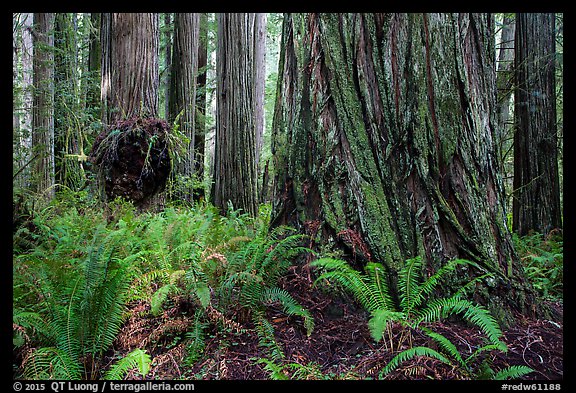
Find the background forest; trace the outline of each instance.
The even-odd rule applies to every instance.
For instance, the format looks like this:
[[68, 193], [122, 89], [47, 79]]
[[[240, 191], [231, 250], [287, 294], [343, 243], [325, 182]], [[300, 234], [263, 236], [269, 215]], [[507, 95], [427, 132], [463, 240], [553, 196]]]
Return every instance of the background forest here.
[[137, 379], [563, 379], [563, 15], [538, 13], [432, 14], [164, 13], [13, 13], [13, 378], [70, 380]]

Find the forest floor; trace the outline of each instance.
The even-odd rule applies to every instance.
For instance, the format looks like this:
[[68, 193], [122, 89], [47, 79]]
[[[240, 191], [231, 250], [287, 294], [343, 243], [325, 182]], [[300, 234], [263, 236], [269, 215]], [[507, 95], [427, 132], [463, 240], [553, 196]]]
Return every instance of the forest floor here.
[[[281, 372], [289, 379], [376, 379], [384, 366], [400, 351], [409, 348], [410, 339], [413, 347], [419, 345], [432, 346], [429, 338], [417, 331], [409, 332], [400, 325], [394, 325], [386, 339], [376, 343], [368, 331], [368, 314], [350, 299], [329, 294], [315, 286], [308, 270], [300, 264], [292, 267], [289, 274], [281, 279], [280, 286], [288, 291], [298, 302], [312, 313], [315, 321], [315, 328], [311, 335], [307, 336], [301, 320], [295, 317], [289, 317], [280, 310], [269, 309], [267, 316], [275, 330], [275, 336], [284, 353]], [[203, 355], [191, 366], [184, 363], [186, 347], [184, 333], [191, 323], [192, 305], [182, 299], [177, 301], [160, 316], [154, 317], [147, 312], [149, 305], [142, 302], [130, 304], [131, 316], [124, 326], [114, 345], [115, 356], [122, 356], [137, 347], [146, 349], [152, 358], [152, 368], [146, 379], [172, 380], [179, 379], [209, 380], [213, 379], [236, 380], [258, 380], [271, 379], [272, 374], [259, 359], [267, 357], [267, 352], [259, 344], [255, 329], [246, 322], [244, 331], [210, 328]], [[555, 320], [528, 319], [520, 315], [515, 325], [503, 331], [503, 340], [508, 346], [508, 353], [493, 351], [489, 355], [492, 359], [491, 367], [497, 371], [512, 365], [526, 365], [535, 371], [521, 378], [528, 380], [563, 380], [563, 306], [561, 302], [550, 302]], [[432, 358], [416, 358], [403, 364], [384, 378], [389, 379], [428, 379], [443, 380], [462, 379], [462, 374], [458, 370]], [[483, 337], [478, 329], [465, 326], [457, 321], [447, 321], [434, 324], [434, 330], [450, 339], [464, 356], [483, 345]], [[140, 379], [139, 375], [129, 374], [126, 379]]]

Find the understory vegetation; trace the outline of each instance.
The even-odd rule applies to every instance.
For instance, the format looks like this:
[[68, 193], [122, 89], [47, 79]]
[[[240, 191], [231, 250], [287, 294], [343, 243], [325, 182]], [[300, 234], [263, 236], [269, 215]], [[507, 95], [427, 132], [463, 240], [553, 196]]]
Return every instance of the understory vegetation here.
[[[296, 355], [286, 356], [286, 348], [277, 330], [280, 323], [288, 324], [290, 333], [310, 342], [325, 319], [280, 284], [288, 277], [295, 277], [297, 268], [308, 273], [310, 286], [335, 302], [341, 296], [353, 296], [369, 333], [370, 347], [384, 350], [387, 357], [370, 373], [371, 378], [386, 379], [401, 365], [429, 358], [451, 367], [455, 379], [502, 379], [529, 376], [534, 371], [525, 364], [509, 364], [505, 367], [492, 367], [491, 362], [508, 351], [501, 329], [487, 310], [465, 297], [468, 285], [449, 297], [435, 297], [435, 290], [444, 278], [471, 261], [454, 260], [430, 277], [424, 278], [422, 258], [409, 259], [394, 285], [387, 281], [381, 263], [369, 262], [363, 271], [356, 270], [328, 250], [322, 256], [310, 248], [310, 239], [285, 226], [269, 231], [270, 205], [261, 205], [256, 219], [230, 208], [225, 218], [211, 204], [173, 205], [158, 213], [138, 213], [130, 203], [118, 199], [106, 205], [95, 204], [87, 192], [62, 191], [48, 207], [23, 209], [14, 224], [13, 247], [13, 377], [29, 379], [119, 379], [162, 378], [158, 368], [169, 360], [180, 359], [179, 378], [226, 378], [226, 361], [218, 355], [234, 346], [242, 347], [250, 336], [257, 344], [248, 361], [270, 379], [364, 379], [353, 366], [346, 372], [332, 373], [316, 361], [300, 361]], [[515, 240], [526, 271], [543, 299], [562, 302], [562, 238], [533, 235]], [[439, 322], [447, 322], [475, 328], [483, 337], [476, 347], [465, 350], [437, 330]], [[416, 343], [422, 337], [427, 337], [426, 346]], [[135, 332], [145, 332], [139, 341]]]

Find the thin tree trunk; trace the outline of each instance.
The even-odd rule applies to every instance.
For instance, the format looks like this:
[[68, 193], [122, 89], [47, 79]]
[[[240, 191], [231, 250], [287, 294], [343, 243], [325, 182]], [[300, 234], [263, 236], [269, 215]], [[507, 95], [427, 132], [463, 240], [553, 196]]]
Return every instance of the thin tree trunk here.
[[55, 64], [55, 82], [58, 93], [55, 98], [55, 148], [57, 160], [56, 169], [56, 176], [58, 183], [73, 189], [79, 189], [82, 185], [85, 178], [84, 170], [82, 165], [79, 146], [82, 142], [83, 137], [81, 133], [81, 128], [79, 114], [81, 110], [80, 105], [80, 89], [78, 73], [77, 32], [76, 14], [68, 13], [58, 13], [55, 19], [56, 33], [55, 44], [56, 49]]
[[33, 102], [32, 135], [32, 143], [33, 155], [38, 155], [34, 169], [33, 190], [42, 195], [45, 200], [53, 199], [55, 191], [54, 140], [54, 27], [55, 14], [51, 13], [34, 13], [33, 54], [33, 84], [35, 88]]
[[496, 80], [498, 109], [497, 114], [496, 142], [500, 149], [500, 166], [504, 167], [509, 144], [507, 139], [512, 139], [510, 130], [512, 129], [512, 121], [511, 100], [513, 96], [513, 92], [514, 72], [513, 68], [514, 58], [514, 44], [515, 22], [513, 17], [506, 15], [503, 18], [500, 45], [498, 49], [497, 76]]
[[478, 262], [481, 271], [465, 271], [443, 290], [456, 289], [473, 276], [490, 273], [494, 276], [479, 287], [474, 297], [493, 311], [500, 320], [509, 322], [514, 310], [526, 310], [534, 306], [506, 227], [503, 192], [493, 138], [495, 123], [495, 77], [488, 15], [449, 14], [293, 14], [285, 18], [273, 132], [273, 150], [276, 175], [272, 225], [293, 224], [322, 243], [329, 243], [343, 249], [355, 264], [362, 265], [371, 260], [382, 262], [386, 266], [392, 285], [406, 259], [422, 254], [427, 262], [425, 274], [430, 275], [452, 258], [465, 258]]
[[205, 198], [205, 190], [203, 185], [204, 175], [205, 150], [206, 120], [206, 87], [208, 52], [208, 14], [202, 13], [200, 17], [199, 46], [198, 44], [198, 73], [196, 81], [196, 105], [194, 149], [195, 153], [194, 168], [194, 172], [202, 185], [195, 187], [194, 192], [194, 199], [199, 200]]
[[516, 129], [514, 140], [514, 185], [513, 208], [513, 228], [519, 235], [525, 235], [532, 231], [547, 233], [554, 229], [562, 229], [558, 168], [555, 75], [555, 14], [532, 13], [528, 14], [522, 13], [516, 15], [515, 72], [516, 83], [515, 96], [515, 111]]
[[193, 201], [193, 194], [195, 175], [194, 171], [195, 165], [195, 123], [196, 101], [196, 76], [198, 68], [198, 57], [200, 18], [200, 13], [176, 13], [174, 17], [174, 43], [172, 64], [170, 98], [169, 103], [169, 120], [177, 124], [181, 133], [185, 135], [188, 140], [185, 147], [184, 155], [176, 165], [175, 176], [177, 190], [176, 194], [178, 198], [189, 202]]
[[212, 190], [212, 197], [214, 205], [220, 208], [223, 213], [227, 212], [230, 203], [234, 209], [241, 209], [254, 217], [257, 213], [257, 172], [253, 96], [254, 92], [253, 69], [253, 28], [254, 14], [240, 13], [225, 13], [217, 15], [218, 32], [217, 49], [217, 100], [214, 169], [214, 178]]
[[264, 130], [265, 125], [264, 110], [266, 75], [266, 33], [267, 13], [256, 13], [254, 25], [254, 115], [256, 142], [256, 160], [258, 164], [262, 147]]
[[33, 84], [33, 40], [32, 35], [33, 17], [33, 13], [23, 13], [16, 16], [15, 21], [16, 24], [14, 34], [14, 58], [15, 66], [13, 79], [16, 90], [14, 94], [13, 121], [13, 147], [17, 165], [14, 169], [17, 171], [13, 180], [15, 186], [26, 188], [30, 187], [31, 167], [30, 162], [31, 158], [32, 140]]

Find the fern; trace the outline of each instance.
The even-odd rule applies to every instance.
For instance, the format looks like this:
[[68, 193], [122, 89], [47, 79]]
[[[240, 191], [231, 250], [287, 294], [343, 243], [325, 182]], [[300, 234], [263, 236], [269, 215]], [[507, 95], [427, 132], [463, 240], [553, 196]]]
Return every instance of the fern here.
[[451, 358], [455, 359], [458, 363], [459, 366], [466, 370], [469, 370], [468, 361], [471, 359], [464, 360], [456, 346], [448, 339], [439, 333], [433, 331], [429, 329], [423, 329], [427, 335], [436, 341], [445, 354]]
[[401, 364], [413, 358], [418, 357], [426, 357], [436, 359], [444, 363], [449, 365], [451, 364], [450, 360], [440, 353], [428, 347], [420, 346], [416, 346], [401, 352], [392, 358], [390, 362], [383, 368], [380, 374], [380, 378], [384, 375], [388, 374], [395, 369]]
[[256, 330], [259, 340], [259, 346], [267, 350], [271, 358], [276, 361], [282, 360], [285, 356], [282, 349], [276, 340], [274, 334], [274, 328], [270, 322], [265, 318], [263, 314], [259, 313], [255, 316]]
[[144, 378], [150, 370], [151, 360], [150, 356], [144, 350], [137, 348], [121, 359], [115, 364], [104, 374], [103, 379], [108, 380], [122, 380], [129, 370], [137, 367], [139, 372]]
[[43, 344], [47, 345], [25, 365], [24, 374], [50, 377], [53, 373], [49, 368], [57, 364], [72, 372], [67, 372], [71, 378], [90, 377], [96, 370], [86, 370], [86, 375], [78, 374], [82, 362], [90, 358], [93, 367], [97, 367], [98, 360], [111, 345], [119, 330], [124, 317], [126, 296], [131, 275], [122, 260], [114, 257], [117, 239], [123, 235], [123, 230], [108, 231], [102, 226], [98, 226], [94, 232], [91, 244], [87, 249], [83, 260], [79, 260], [67, 270], [63, 270], [59, 265], [46, 264], [37, 266], [41, 284], [39, 288], [45, 307], [41, 320], [47, 320], [46, 324], [50, 328], [43, 330], [47, 336]]
[[279, 302], [283, 307], [284, 312], [288, 315], [293, 315], [302, 317], [304, 321], [304, 325], [308, 336], [310, 336], [314, 328], [314, 320], [310, 312], [297, 303], [293, 297], [288, 292], [277, 287], [273, 287], [265, 289], [262, 298], [263, 303], [270, 302]]
[[266, 237], [257, 237], [243, 245], [240, 249], [226, 259], [228, 263], [224, 273], [227, 277], [223, 280], [218, 292], [223, 304], [229, 306], [234, 304], [244, 309], [258, 319], [269, 303], [279, 302], [285, 311], [288, 315], [296, 315], [302, 317], [308, 336], [312, 332], [314, 325], [312, 315], [301, 306], [286, 292], [277, 287], [277, 283], [282, 274], [286, 272], [294, 257], [310, 250], [300, 245], [304, 236], [292, 234], [280, 239], [289, 230], [285, 228], [280, 228], [273, 231]]
[[[320, 258], [310, 263], [310, 266], [320, 268], [326, 270], [316, 279], [315, 284], [324, 280], [331, 281], [335, 281], [352, 294], [352, 295], [368, 312], [373, 312], [379, 309], [384, 309], [391, 303], [389, 294], [384, 292], [387, 287], [381, 284], [381, 281], [370, 281], [369, 277], [354, 269], [345, 261], [337, 259], [327, 258]], [[375, 273], [372, 277], [377, 277]]]
[[419, 298], [420, 291], [419, 278], [422, 265], [421, 256], [407, 260], [405, 266], [398, 274], [398, 285], [400, 289], [400, 308], [409, 314], [413, 309], [417, 307], [420, 302], [420, 296]]
[[266, 358], [259, 358], [257, 361], [258, 364], [264, 364], [264, 370], [269, 371], [270, 379], [275, 380], [288, 380], [289, 378], [284, 372], [283, 367], [277, 364], [273, 361]]
[[453, 297], [449, 298], [443, 298], [432, 300], [428, 304], [423, 310], [419, 310], [416, 314], [413, 326], [418, 326], [423, 322], [430, 323], [438, 321], [454, 314], [461, 314], [463, 319], [479, 327], [492, 343], [497, 344], [501, 343], [500, 339], [502, 332], [498, 324], [489, 311], [480, 305], [474, 303], [466, 299], [462, 299], [458, 297]]
[[82, 375], [80, 365], [76, 359], [72, 359], [66, 351], [52, 347], [43, 347], [32, 352], [24, 361], [24, 379], [43, 380], [55, 379], [64, 380], [74, 380], [81, 379]]
[[206, 332], [205, 331], [208, 325], [208, 324], [201, 319], [203, 312], [195, 312], [194, 322], [192, 326], [192, 330], [186, 333], [186, 337], [189, 341], [187, 348], [186, 362], [191, 365], [197, 361], [202, 355], [206, 346], [205, 341]]
[[492, 378], [492, 379], [496, 380], [517, 379], [534, 371], [534, 370], [526, 366], [520, 365], [516, 365], [514, 366], [510, 366], [496, 373]]
[[150, 311], [155, 317], [159, 315], [162, 310], [162, 306], [168, 297], [172, 293], [176, 293], [180, 291], [176, 285], [172, 284], [166, 284], [158, 289], [152, 296], [152, 298], [150, 301]]
[[[505, 351], [507, 349], [504, 343], [494, 344], [488, 344], [479, 348], [467, 358], [463, 358], [460, 352], [454, 343], [444, 336], [427, 328], [420, 329], [437, 343], [439, 351], [426, 347], [421, 347], [417, 352], [412, 348], [401, 352], [394, 357], [385, 368], [381, 371], [380, 375], [382, 376], [387, 374], [396, 368], [403, 362], [425, 353], [429, 357], [434, 357], [442, 362], [450, 365], [456, 369], [464, 376], [468, 378], [485, 379], [497, 379], [514, 378], [528, 373], [534, 371], [524, 366], [511, 366], [496, 373], [487, 365], [485, 361], [481, 363], [479, 371], [475, 372], [472, 367], [473, 363], [481, 352], [494, 350]], [[438, 355], [442, 356], [441, 359]]]
[[369, 329], [372, 336], [377, 343], [382, 340], [384, 332], [387, 327], [389, 322], [394, 321], [403, 321], [406, 317], [405, 313], [394, 311], [387, 309], [378, 309], [373, 312], [368, 324]]

